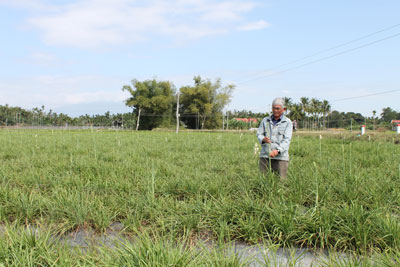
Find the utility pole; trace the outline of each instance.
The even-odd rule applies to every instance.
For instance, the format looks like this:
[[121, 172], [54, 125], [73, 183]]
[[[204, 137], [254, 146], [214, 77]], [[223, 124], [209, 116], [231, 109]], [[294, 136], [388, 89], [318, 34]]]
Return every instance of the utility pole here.
[[196, 123], [196, 130], [200, 129], [199, 128], [199, 113], [197, 110]]
[[179, 131], [179, 116], [180, 118], [179, 109], [179, 100], [180, 94], [178, 90], [177, 96], [177, 100], [176, 113], [176, 119], [177, 123], [176, 128], [176, 133], [180, 132]]
[[229, 130], [229, 112], [227, 112], [227, 130]]

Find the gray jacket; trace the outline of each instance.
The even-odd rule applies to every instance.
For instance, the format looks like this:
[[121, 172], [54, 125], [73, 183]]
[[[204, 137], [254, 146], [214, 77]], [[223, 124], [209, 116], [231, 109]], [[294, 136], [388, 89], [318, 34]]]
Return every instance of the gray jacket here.
[[[262, 147], [260, 157], [264, 158], [268, 158], [270, 151], [277, 149], [280, 153], [272, 159], [283, 160], [289, 161], [289, 148], [292, 135], [292, 123], [290, 119], [283, 115], [281, 121], [277, 122], [274, 127], [271, 117], [265, 117], [260, 124], [257, 133], [257, 137]], [[262, 143], [262, 141], [265, 136], [269, 137], [272, 144]]]

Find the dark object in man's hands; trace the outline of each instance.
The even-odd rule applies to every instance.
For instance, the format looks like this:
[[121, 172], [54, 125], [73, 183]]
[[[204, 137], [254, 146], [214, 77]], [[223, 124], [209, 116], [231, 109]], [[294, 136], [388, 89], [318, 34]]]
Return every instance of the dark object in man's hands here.
[[271, 142], [269, 138], [270, 137], [264, 137], [262, 141], [262, 143], [269, 143], [270, 145]]

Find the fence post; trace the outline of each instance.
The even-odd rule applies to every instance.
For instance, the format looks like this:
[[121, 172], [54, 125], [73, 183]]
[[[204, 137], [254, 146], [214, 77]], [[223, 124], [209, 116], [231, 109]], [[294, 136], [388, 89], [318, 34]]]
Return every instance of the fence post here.
[[222, 130], [224, 130], [225, 124], [225, 116], [222, 112], [223, 121]]

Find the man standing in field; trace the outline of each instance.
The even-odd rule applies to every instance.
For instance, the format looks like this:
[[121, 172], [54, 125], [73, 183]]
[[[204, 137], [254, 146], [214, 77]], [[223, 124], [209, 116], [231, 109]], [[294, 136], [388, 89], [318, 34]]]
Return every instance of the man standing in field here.
[[260, 155], [259, 164], [260, 171], [264, 173], [271, 168], [273, 172], [278, 173], [284, 180], [287, 176], [289, 161], [289, 152], [288, 154], [291, 139], [293, 126], [291, 120], [283, 114], [286, 109], [284, 100], [281, 98], [275, 98], [272, 103], [272, 115], [263, 119], [257, 131], [257, 137], [262, 147]]

